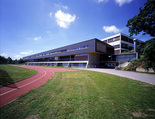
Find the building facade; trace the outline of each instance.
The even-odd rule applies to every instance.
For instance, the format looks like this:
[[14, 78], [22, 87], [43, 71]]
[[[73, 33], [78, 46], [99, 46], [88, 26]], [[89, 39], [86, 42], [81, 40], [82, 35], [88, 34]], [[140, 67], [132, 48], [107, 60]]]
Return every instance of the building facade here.
[[142, 43], [143, 43], [143, 42], [137, 39], [132, 38], [134, 37], [129, 37], [129, 36], [122, 33], [121, 33], [114, 35], [103, 39], [100, 41], [102, 41], [114, 47], [114, 53], [115, 55], [120, 54], [124, 52], [128, 52], [129, 51], [134, 50], [134, 41], [136, 45], [138, 45]]
[[109, 59], [110, 60], [111, 53], [112, 54], [114, 54], [114, 47], [95, 38], [96, 39], [93, 39], [81, 42], [63, 47], [47, 51], [39, 53], [25, 57], [23, 57], [24, 62], [25, 61], [27, 65], [45, 65], [56, 66], [75, 67], [99, 67], [104, 64], [101, 63]]
[[85, 41], [70, 45], [55, 49], [39, 53], [24, 57], [23, 58], [27, 65], [46, 65], [55, 66], [74, 67], [114, 67], [119, 64], [124, 62], [128, 62], [134, 58], [137, 58], [137, 53], [121, 54], [122, 52], [129, 51], [135, 49], [136, 45], [138, 45], [143, 42], [139, 40], [134, 40], [134, 38], [133, 38], [121, 33], [120, 33], [113, 36], [100, 40], [96, 39], [96, 38]]

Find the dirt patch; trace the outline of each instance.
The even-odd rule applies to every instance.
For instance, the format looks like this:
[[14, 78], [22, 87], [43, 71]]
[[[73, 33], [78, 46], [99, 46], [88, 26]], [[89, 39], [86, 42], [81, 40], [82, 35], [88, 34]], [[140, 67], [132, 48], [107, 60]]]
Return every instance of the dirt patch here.
[[25, 118], [27, 119], [40, 119], [39, 116], [39, 114], [35, 115], [30, 115]]
[[155, 111], [155, 109], [148, 109], [148, 111]]
[[147, 115], [140, 112], [132, 112], [132, 114], [134, 117], [141, 118], [147, 117]]
[[145, 87], [153, 87], [155, 85], [145, 84], [141, 86]]

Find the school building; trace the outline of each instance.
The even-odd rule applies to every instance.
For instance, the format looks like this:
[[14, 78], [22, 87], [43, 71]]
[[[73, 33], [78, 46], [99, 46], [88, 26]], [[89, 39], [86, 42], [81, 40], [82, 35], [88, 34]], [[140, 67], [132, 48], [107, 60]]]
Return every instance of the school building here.
[[55, 66], [74, 67], [90, 67], [88, 68], [97, 67], [114, 67], [119, 64], [121, 63], [130, 61], [132, 59], [137, 57], [137, 53], [136, 52], [127, 54], [120, 54], [124, 51], [129, 51], [134, 49], [138, 44], [142, 43], [142, 41], [138, 40], [136, 40], [133, 38], [121, 33], [120, 33], [113, 36], [100, 40], [96, 38], [77, 43], [70, 45], [50, 50], [31, 55], [24, 57], [23, 58], [27, 65], [44, 65]]

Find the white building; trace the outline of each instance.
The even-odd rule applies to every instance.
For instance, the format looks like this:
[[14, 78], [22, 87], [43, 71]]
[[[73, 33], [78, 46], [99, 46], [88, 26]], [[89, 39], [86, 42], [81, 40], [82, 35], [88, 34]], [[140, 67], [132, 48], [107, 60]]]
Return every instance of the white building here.
[[[133, 37], [129, 37], [129, 36], [122, 33], [118, 33], [118, 34], [105, 38], [100, 41], [102, 41], [109, 44], [110, 45], [114, 47], [114, 54], [119, 54], [124, 52], [128, 52], [129, 51], [134, 50], [134, 39]], [[136, 45], [138, 45], [144, 42], [137, 39], [136, 41]]]

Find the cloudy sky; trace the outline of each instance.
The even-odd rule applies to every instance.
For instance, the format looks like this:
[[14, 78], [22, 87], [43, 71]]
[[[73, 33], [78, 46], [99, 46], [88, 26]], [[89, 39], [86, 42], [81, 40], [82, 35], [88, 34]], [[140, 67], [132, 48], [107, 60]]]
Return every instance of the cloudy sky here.
[[[11, 57], [13, 59], [18, 59], [25, 56], [36, 53], [56, 48], [86, 40], [94, 38], [102, 39], [104, 38], [121, 32], [129, 35], [128, 29], [126, 26], [128, 20], [139, 13], [139, 7], [143, 7], [147, 0], [0, 0], [0, 55], [7, 57]], [[143, 36], [140, 34], [137, 36], [133, 36], [139, 39], [145, 41], [149, 39], [149, 36]]]

